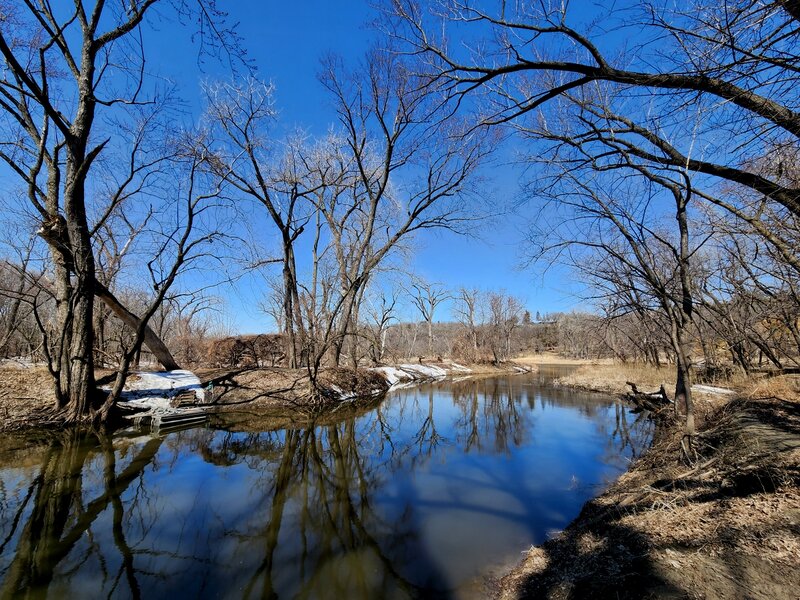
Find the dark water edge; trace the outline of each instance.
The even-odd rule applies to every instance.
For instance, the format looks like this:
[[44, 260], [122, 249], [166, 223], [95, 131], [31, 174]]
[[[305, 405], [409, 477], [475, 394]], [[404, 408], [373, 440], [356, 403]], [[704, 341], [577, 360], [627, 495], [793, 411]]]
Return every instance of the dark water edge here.
[[477, 590], [474, 582], [497, 566], [518, 561], [521, 551], [568, 525], [583, 505], [626, 469], [630, 459], [645, 450], [652, 435], [652, 423], [611, 398], [552, 387], [549, 383], [558, 370], [543, 368], [538, 374], [435, 383], [393, 392], [377, 406], [326, 418], [322, 424], [236, 432], [241, 422], [185, 430], [156, 437], [121, 431], [112, 437], [68, 430], [44, 437], [6, 439], [0, 446], [0, 597], [187, 597], [360, 598], [469, 597]]

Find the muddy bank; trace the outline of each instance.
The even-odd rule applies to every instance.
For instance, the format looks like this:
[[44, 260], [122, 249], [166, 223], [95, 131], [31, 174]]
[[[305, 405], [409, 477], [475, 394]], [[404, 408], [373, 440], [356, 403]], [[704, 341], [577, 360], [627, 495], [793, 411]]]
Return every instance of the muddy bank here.
[[691, 467], [679, 462], [680, 422], [667, 419], [651, 449], [602, 495], [586, 504], [578, 518], [560, 535], [527, 552], [524, 561], [498, 583], [498, 598], [756, 598], [771, 599], [796, 598], [800, 571], [800, 408], [796, 382], [782, 386], [781, 398], [774, 396], [774, 385], [735, 400], [703, 398], [697, 400], [700, 425], [697, 440], [698, 459]]

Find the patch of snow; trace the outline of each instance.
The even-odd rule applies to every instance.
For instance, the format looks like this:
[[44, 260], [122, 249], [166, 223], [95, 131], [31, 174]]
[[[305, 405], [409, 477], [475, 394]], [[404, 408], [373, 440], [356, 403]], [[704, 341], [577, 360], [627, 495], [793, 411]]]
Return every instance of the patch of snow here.
[[[390, 386], [389, 389], [391, 391], [415, 385], [418, 381], [434, 379], [442, 379], [455, 372], [466, 374], [467, 373], [472, 373], [472, 369], [466, 367], [455, 363], [448, 363], [445, 368], [440, 366], [428, 364], [416, 364], [408, 363], [394, 366], [385, 366], [372, 368], [371, 370], [379, 373], [386, 379]], [[463, 380], [470, 376], [459, 378], [458, 380]]]
[[398, 383], [412, 381], [416, 378], [402, 369], [396, 367], [386, 366], [381, 367], [376, 367], [370, 370], [381, 374], [386, 379], [390, 386], [398, 385]]
[[121, 395], [120, 401], [130, 406], [147, 410], [160, 409], [174, 410], [170, 404], [172, 398], [181, 393], [188, 391], [193, 391], [199, 404], [205, 400], [205, 393], [201, 386], [199, 378], [193, 373], [187, 370], [176, 370], [161, 372], [142, 372], [130, 373], [134, 377], [128, 379]]
[[340, 400], [347, 400], [352, 399], [356, 397], [356, 392], [346, 392], [342, 389], [334, 385], [330, 385], [329, 389], [336, 393], [339, 396]]
[[35, 361], [29, 357], [17, 356], [19, 357], [11, 357], [0, 360], [0, 367], [6, 368], [25, 369], [32, 368], [38, 366], [43, 366], [46, 364], [40, 361]]
[[721, 395], [729, 395], [737, 393], [731, 389], [712, 386], [695, 384], [691, 386], [692, 391], [696, 392], [712, 394]]
[[401, 364], [397, 366], [404, 371], [418, 375], [418, 377], [431, 378], [442, 378], [447, 376], [447, 371], [440, 367], [427, 364]]

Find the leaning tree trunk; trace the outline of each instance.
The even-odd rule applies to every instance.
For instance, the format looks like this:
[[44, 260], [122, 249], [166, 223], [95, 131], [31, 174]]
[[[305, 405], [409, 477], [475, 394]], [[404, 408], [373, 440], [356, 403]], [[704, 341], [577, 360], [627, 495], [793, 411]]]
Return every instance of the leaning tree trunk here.
[[[149, 325], [146, 325], [144, 331], [144, 338], [143, 342], [154, 355], [161, 365], [167, 370], [173, 370], [180, 369], [180, 367], [165, 344]], [[135, 331], [138, 327], [140, 323], [140, 319], [121, 304], [117, 298], [104, 286], [96, 281], [95, 288], [96, 296], [104, 302], [115, 315], [119, 318], [129, 327]]]

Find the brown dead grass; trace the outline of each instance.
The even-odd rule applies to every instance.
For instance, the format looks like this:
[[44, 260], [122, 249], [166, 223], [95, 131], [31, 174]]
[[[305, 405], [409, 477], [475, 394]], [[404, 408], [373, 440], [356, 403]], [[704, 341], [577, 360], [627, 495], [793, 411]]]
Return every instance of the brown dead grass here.
[[768, 398], [782, 398], [796, 402], [800, 402], [800, 376], [796, 375], [780, 375], [782, 376], [766, 377], [761, 379], [746, 381], [741, 384], [742, 396], [749, 399]]
[[44, 367], [5, 367], [0, 369], [0, 431], [9, 431], [23, 427], [31, 421], [38, 421], [54, 405], [55, 401], [50, 375]]
[[318, 382], [323, 388], [323, 392], [327, 394], [333, 401], [338, 401], [341, 393], [350, 396], [363, 398], [383, 394], [388, 390], [389, 386], [385, 378], [377, 372], [361, 370], [356, 371], [346, 368], [329, 368], [321, 372]]
[[698, 458], [692, 467], [679, 462], [680, 422], [664, 425], [654, 446], [604, 494], [587, 504], [578, 519], [556, 538], [530, 550], [522, 564], [501, 582], [502, 598], [730, 598], [797, 599], [796, 585], [800, 578], [800, 405], [795, 398], [782, 398], [771, 395], [784, 384], [770, 383], [769, 388], [732, 401], [698, 399]]
[[594, 360], [567, 358], [552, 352], [526, 354], [514, 358], [514, 361], [526, 365], [540, 365], [544, 364], [551, 365], [608, 365], [613, 363], [613, 359], [592, 359]]
[[666, 367], [659, 368], [649, 365], [633, 363], [629, 364], [616, 363], [599, 365], [583, 365], [571, 373], [557, 379], [556, 385], [612, 394], [622, 394], [630, 392], [631, 388], [625, 383], [629, 381], [636, 383], [643, 392], [657, 391], [663, 383], [668, 391], [675, 386], [675, 369]]

